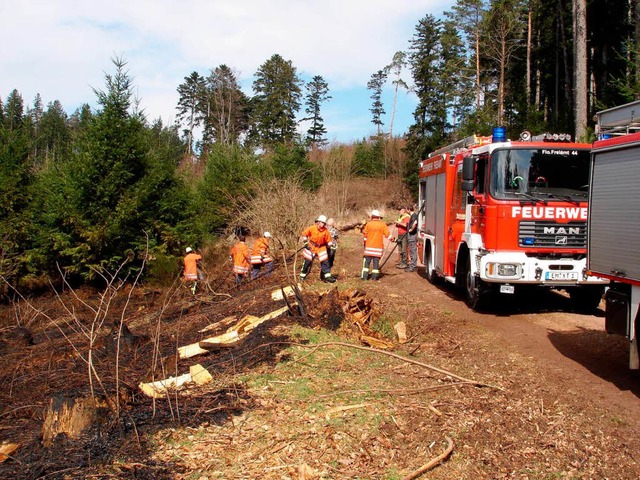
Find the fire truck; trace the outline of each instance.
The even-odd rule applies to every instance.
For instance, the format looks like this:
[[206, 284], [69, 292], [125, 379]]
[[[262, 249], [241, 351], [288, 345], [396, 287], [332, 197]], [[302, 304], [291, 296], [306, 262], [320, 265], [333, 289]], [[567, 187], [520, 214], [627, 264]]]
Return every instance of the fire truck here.
[[586, 260], [589, 166], [591, 145], [571, 142], [570, 134], [547, 134], [533, 136], [525, 130], [516, 141], [508, 140], [503, 126], [493, 129], [493, 135], [484, 137], [472, 136], [432, 152], [427, 159], [420, 162], [419, 175], [419, 251], [427, 279], [434, 284], [442, 281], [454, 283], [463, 290], [467, 305], [473, 309], [483, 309], [496, 294], [513, 294], [518, 290], [534, 286], [567, 290], [574, 305], [582, 311], [593, 311], [598, 307], [607, 281], [587, 273]]
[[640, 204], [633, 196], [640, 184], [640, 101], [596, 113], [598, 141], [593, 144], [590, 182], [590, 205], [588, 223], [588, 271], [611, 281], [605, 295], [605, 328], [608, 333], [626, 336], [630, 341], [630, 352], [629, 365], [631, 369], [640, 369], [637, 335], [640, 324], [639, 308], [640, 300], [640, 249], [637, 244], [640, 237]]

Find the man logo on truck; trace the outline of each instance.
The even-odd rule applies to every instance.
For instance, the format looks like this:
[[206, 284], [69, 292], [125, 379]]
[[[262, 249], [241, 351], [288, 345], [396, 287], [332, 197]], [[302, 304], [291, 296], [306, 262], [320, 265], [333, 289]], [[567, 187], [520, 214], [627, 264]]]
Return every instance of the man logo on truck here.
[[[580, 235], [580, 227], [570, 227], [568, 228], [560, 226], [561, 227], [549, 226], [551, 227], [544, 226], [544, 234], [570, 235]], [[561, 244], [560, 243], [556, 241], [557, 244]]]

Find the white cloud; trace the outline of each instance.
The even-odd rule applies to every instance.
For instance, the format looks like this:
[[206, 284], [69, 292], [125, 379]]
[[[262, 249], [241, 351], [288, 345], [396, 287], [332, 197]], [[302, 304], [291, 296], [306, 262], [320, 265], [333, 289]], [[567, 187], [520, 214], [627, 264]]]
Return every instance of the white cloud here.
[[[104, 85], [104, 72], [113, 73], [112, 57], [121, 55], [126, 60], [142, 103], [150, 118], [161, 116], [165, 122], [175, 116], [176, 88], [193, 70], [206, 75], [210, 69], [225, 63], [238, 73], [243, 84], [249, 86], [258, 67], [276, 52], [291, 62], [304, 76], [323, 75], [332, 91], [365, 87], [372, 73], [387, 65], [396, 51], [406, 49], [418, 21], [429, 12], [438, 15], [453, 4], [453, 0], [253, 0], [116, 0], [109, 2], [62, 0], [33, 0], [26, 2], [4, 2], [0, 6], [0, 16], [4, 19], [0, 35], [3, 48], [0, 52], [0, 96], [4, 99], [13, 87], [23, 94], [26, 103], [30, 103], [38, 92], [46, 103], [58, 99], [69, 112], [84, 102], [96, 102], [91, 87], [101, 89]], [[338, 123], [348, 125], [351, 119], [345, 118]]]

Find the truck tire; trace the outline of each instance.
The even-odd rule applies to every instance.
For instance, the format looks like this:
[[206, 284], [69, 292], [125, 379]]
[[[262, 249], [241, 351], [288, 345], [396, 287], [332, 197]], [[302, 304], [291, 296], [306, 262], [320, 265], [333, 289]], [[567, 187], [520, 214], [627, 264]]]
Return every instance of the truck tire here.
[[425, 242], [424, 253], [423, 259], [425, 266], [425, 272], [427, 280], [433, 285], [437, 285], [441, 283], [441, 277], [437, 273], [435, 269], [431, 249], [431, 242]]
[[604, 293], [604, 287], [597, 285], [585, 285], [580, 287], [575, 287], [569, 290], [569, 295], [575, 309], [580, 312], [593, 314], [597, 311]]
[[482, 285], [480, 280], [472, 273], [470, 256], [467, 256], [466, 261], [466, 270], [464, 276], [464, 284], [465, 302], [470, 309], [478, 311], [484, 309], [488, 302], [489, 291]]

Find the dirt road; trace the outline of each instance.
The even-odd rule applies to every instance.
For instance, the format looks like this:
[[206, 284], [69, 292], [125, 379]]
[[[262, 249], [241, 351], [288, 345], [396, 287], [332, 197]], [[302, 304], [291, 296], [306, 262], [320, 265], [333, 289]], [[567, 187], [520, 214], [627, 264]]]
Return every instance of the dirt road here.
[[[413, 334], [419, 331], [417, 341], [433, 347], [419, 350], [446, 360], [447, 366], [477, 378], [504, 386], [506, 392], [503, 401], [477, 408], [474, 416], [487, 417], [501, 426], [496, 429], [487, 428], [484, 432], [471, 429], [460, 436], [467, 448], [480, 458], [483, 467], [456, 470], [461, 477], [472, 478], [471, 471], [483, 478], [519, 477], [544, 479], [548, 475], [575, 478], [639, 478], [640, 468], [636, 460], [640, 455], [637, 434], [640, 429], [640, 378], [628, 369], [628, 342], [622, 338], [604, 333], [604, 302], [595, 316], [575, 312], [567, 295], [561, 292], [541, 291], [534, 294], [499, 296], [487, 312], [480, 313], [470, 310], [453, 286], [433, 286], [425, 279], [423, 268], [411, 274], [395, 268], [395, 256], [386, 265], [380, 282], [366, 282], [367, 290], [408, 323]], [[356, 276], [359, 264], [348, 261], [343, 273]]]

